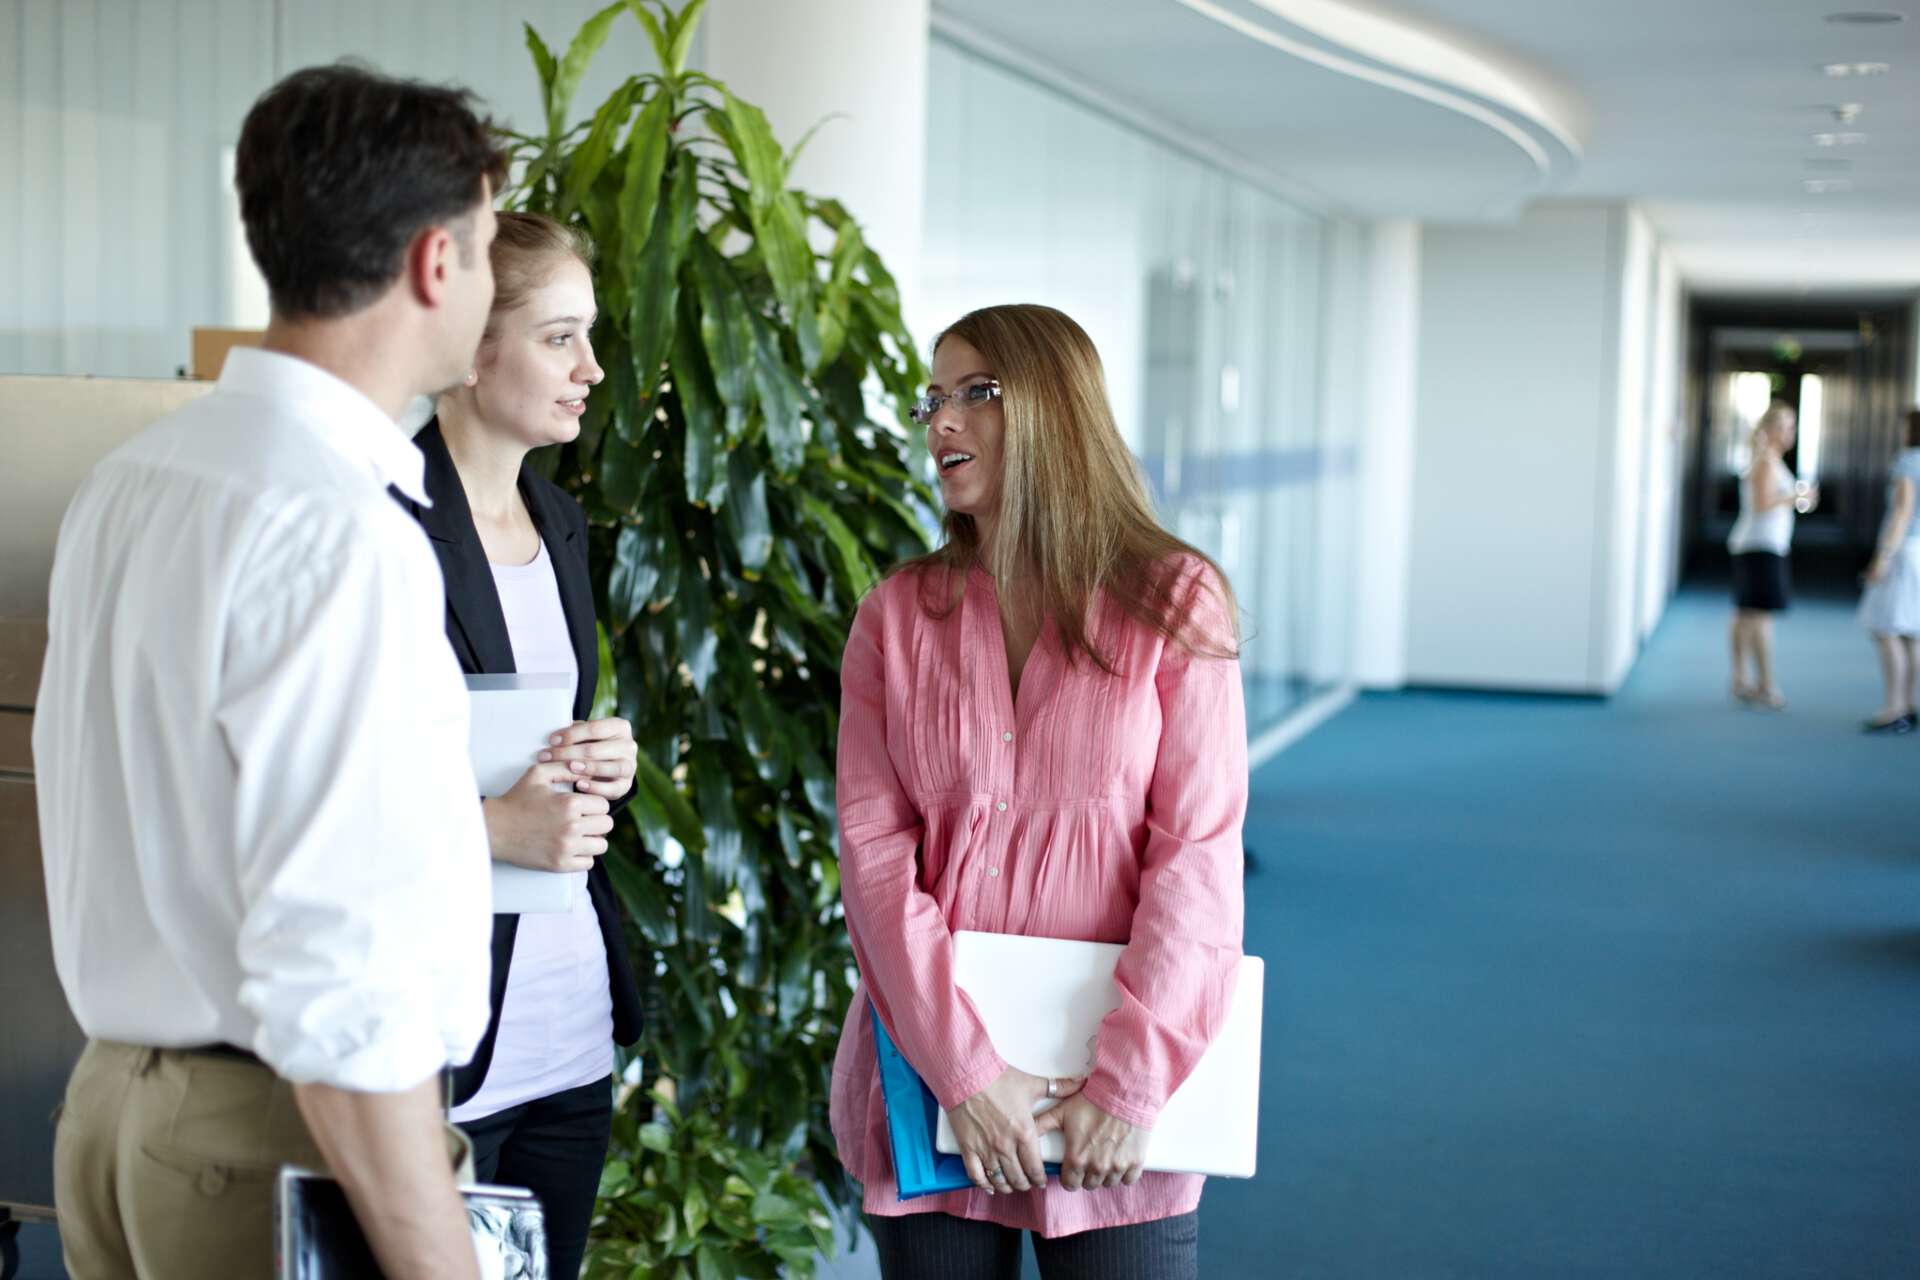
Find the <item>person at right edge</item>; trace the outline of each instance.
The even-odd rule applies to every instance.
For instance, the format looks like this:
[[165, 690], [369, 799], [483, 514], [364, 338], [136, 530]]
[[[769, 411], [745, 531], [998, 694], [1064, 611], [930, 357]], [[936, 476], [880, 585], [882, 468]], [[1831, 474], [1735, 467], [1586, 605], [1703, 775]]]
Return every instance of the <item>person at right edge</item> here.
[[[882, 1273], [889, 1280], [1018, 1280], [1024, 1229], [1046, 1279], [1195, 1280], [1201, 1176], [1143, 1171], [1156, 1116], [1217, 1035], [1229, 1008], [1241, 955], [1247, 747], [1233, 596], [1219, 567], [1156, 523], [1142, 477], [1115, 425], [1096, 348], [1076, 322], [1049, 307], [992, 306], [961, 318], [935, 341], [931, 386], [916, 406], [947, 508], [943, 546], [889, 575], [859, 607], [844, 654], [837, 782], [844, 908], [861, 978], [836, 1056], [830, 1115], [841, 1159], [862, 1187]], [[1114, 972], [1121, 1003], [1102, 1022], [1086, 1079], [1044, 1080], [1007, 1066], [953, 980], [951, 934], [962, 929], [1126, 944]], [[868, 1004], [950, 1116], [974, 1188], [901, 1202], [897, 1196]], [[1058, 1183], [1051, 1183], [1038, 1151], [1040, 1133], [1058, 1129], [1066, 1141]], [[1048, 1095], [1066, 1099], [1035, 1121], [1033, 1106]]]
[[72, 1073], [54, 1134], [56, 1197], [66, 1269], [77, 1280], [272, 1276], [275, 1175], [284, 1163], [323, 1169], [337, 1177], [386, 1277], [461, 1280], [480, 1271], [455, 1172], [470, 1163], [464, 1138], [442, 1118], [443, 1067], [467, 1060], [487, 1025], [490, 912], [487, 840], [468, 754], [466, 688], [444, 634], [441, 573], [423, 534], [393, 494], [424, 500], [422, 455], [395, 423], [413, 397], [454, 384], [471, 364], [491, 303], [492, 198], [505, 167], [466, 92], [385, 78], [344, 65], [294, 72], [252, 106], [237, 145], [236, 184], [249, 246], [270, 290], [271, 317], [261, 348], [232, 351], [213, 392], [155, 424], [93, 468], [62, 521], [51, 584], [49, 642], [32, 739], [56, 972], [88, 1042]]
[[1859, 607], [1859, 620], [1871, 636], [1881, 663], [1885, 693], [1882, 708], [1862, 725], [1867, 733], [1907, 734], [1916, 728], [1916, 685], [1920, 685], [1920, 520], [1915, 519], [1920, 473], [1920, 407], [1906, 414], [1904, 446], [1891, 467], [1886, 511], [1872, 560], [1862, 576], [1865, 588]]

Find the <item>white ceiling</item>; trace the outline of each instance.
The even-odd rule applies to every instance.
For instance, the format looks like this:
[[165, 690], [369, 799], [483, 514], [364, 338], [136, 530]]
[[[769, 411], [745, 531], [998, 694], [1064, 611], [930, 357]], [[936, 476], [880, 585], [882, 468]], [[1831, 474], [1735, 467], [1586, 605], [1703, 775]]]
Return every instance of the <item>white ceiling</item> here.
[[[1694, 288], [1829, 293], [1920, 289], [1920, 0], [1864, 0], [1859, 6], [1904, 13], [1896, 26], [1847, 26], [1822, 20], [1847, 0], [1090, 0], [936, 0], [943, 31], [1020, 51], [1102, 93], [1363, 215], [1403, 214], [1438, 220], [1510, 216], [1536, 198], [1628, 200], [1643, 205]], [[1889, 62], [1888, 75], [1830, 79], [1819, 68], [1838, 62]], [[1864, 145], [1818, 147], [1815, 133], [1864, 132]], [[1806, 179], [1847, 179], [1852, 191], [1810, 195]], [[1849, 101], [1864, 108], [1852, 124], [1835, 123], [1831, 107]]]

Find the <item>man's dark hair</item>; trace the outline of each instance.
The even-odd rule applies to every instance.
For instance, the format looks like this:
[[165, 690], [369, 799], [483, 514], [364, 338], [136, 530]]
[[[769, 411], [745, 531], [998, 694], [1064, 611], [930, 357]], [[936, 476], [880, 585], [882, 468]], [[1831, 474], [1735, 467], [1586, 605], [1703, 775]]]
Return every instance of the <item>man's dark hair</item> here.
[[471, 263], [473, 213], [483, 197], [483, 178], [497, 191], [505, 178], [505, 161], [467, 91], [382, 76], [351, 64], [297, 70], [277, 83], [254, 104], [243, 125], [236, 155], [236, 187], [250, 251], [266, 280], [276, 314], [324, 319], [350, 314], [377, 299], [403, 271], [406, 249], [421, 230], [448, 224], [459, 240], [463, 263]]

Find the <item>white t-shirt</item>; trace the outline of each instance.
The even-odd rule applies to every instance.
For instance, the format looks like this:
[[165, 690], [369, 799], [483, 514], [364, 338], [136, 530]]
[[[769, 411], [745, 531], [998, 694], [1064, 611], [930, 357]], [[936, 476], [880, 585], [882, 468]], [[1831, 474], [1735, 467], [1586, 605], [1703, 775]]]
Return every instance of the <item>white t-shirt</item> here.
[[[471, 1121], [517, 1105], [601, 1080], [613, 1069], [612, 1010], [605, 945], [590, 896], [582, 890], [566, 913], [527, 913], [520, 916], [492, 1059], [479, 1092], [451, 1112], [454, 1122]], [[491, 565], [512, 646], [516, 670], [523, 674], [562, 674], [577, 680], [578, 665], [559, 596], [553, 565], [544, 540], [533, 562], [522, 566]]]
[[[1768, 474], [1743, 477], [1740, 489], [1741, 511], [1729, 536], [1728, 548], [1731, 553], [1764, 552], [1786, 555], [1789, 551], [1794, 529], [1795, 509], [1793, 502], [1795, 483], [1793, 475], [1780, 459], [1772, 459]], [[1763, 512], [1752, 509], [1749, 502], [1749, 486], [1757, 487], [1770, 484], [1775, 494], [1786, 500]]]

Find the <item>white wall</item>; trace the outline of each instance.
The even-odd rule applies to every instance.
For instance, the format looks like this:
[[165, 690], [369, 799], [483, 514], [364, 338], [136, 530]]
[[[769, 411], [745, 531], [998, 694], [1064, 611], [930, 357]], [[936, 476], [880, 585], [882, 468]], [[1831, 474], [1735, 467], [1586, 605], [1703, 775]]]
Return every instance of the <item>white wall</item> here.
[[1587, 678], [1595, 688], [1614, 689], [1624, 678], [1638, 648], [1637, 608], [1644, 542], [1643, 510], [1646, 502], [1647, 392], [1650, 381], [1654, 244], [1651, 228], [1639, 211], [1628, 208], [1608, 220], [1608, 241], [1615, 302], [1606, 338], [1614, 371], [1611, 389], [1611, 432], [1604, 428], [1596, 442], [1596, 471], [1602, 482], [1601, 517], [1593, 536], [1599, 597], [1593, 619], [1594, 637]]
[[927, 144], [928, 0], [782, 0], [778, 5], [747, 0], [712, 0], [703, 21], [703, 69], [764, 110], [782, 146], [790, 149], [815, 126], [819, 126], [791, 172], [795, 186], [838, 198], [860, 224], [866, 237], [907, 294], [917, 287], [921, 241], [924, 162]]
[[1681, 551], [1680, 520], [1683, 476], [1685, 332], [1684, 293], [1678, 268], [1671, 252], [1663, 249], [1655, 255], [1653, 292], [1651, 297], [1650, 356], [1646, 418], [1647, 429], [1645, 494], [1637, 633], [1642, 641], [1651, 634], [1677, 586]]
[[1420, 350], [1421, 227], [1409, 218], [1374, 221], [1367, 234], [1363, 337], [1365, 384], [1358, 435], [1355, 576], [1354, 674], [1356, 682], [1368, 688], [1395, 688], [1407, 677], [1410, 558], [1414, 497], [1416, 397]]
[[1639, 212], [1617, 205], [1547, 204], [1504, 226], [1428, 226], [1421, 242], [1417, 426], [1409, 582], [1407, 675], [1411, 682], [1571, 692], [1612, 692], [1630, 668], [1639, 637], [1639, 606], [1654, 555], [1643, 550], [1651, 471], [1647, 457], [1649, 395], [1663, 356], [1656, 356], [1657, 243]]

